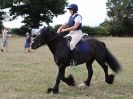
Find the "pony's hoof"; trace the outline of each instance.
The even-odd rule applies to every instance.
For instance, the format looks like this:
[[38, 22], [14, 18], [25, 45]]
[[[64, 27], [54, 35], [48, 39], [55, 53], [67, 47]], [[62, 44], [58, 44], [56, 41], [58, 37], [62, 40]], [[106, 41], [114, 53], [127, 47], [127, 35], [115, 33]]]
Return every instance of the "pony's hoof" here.
[[58, 89], [53, 89], [53, 94], [58, 94], [59, 93]]
[[79, 90], [80, 89], [84, 89], [88, 87], [84, 84], [86, 83], [82, 83], [78, 85]]
[[113, 84], [115, 75], [113, 74], [109, 75], [106, 79], [106, 82], [109, 84]]
[[67, 80], [67, 84], [70, 86], [75, 86], [75, 82], [74, 79], [72, 75], [70, 75], [66, 78]]
[[48, 88], [47, 91], [47, 93], [50, 93], [54, 90], [52, 88]]

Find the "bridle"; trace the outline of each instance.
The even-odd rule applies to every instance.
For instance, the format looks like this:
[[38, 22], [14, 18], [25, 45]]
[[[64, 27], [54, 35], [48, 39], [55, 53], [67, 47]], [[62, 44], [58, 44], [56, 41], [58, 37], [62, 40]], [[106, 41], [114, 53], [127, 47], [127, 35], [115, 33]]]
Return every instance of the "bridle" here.
[[[61, 33], [58, 33], [58, 34], [54, 36], [47, 41], [47, 43], [52, 41], [61, 35]], [[35, 38], [37, 41], [39, 45], [41, 45], [41, 41], [37, 39], [36, 38], [40, 35], [38, 34]]]

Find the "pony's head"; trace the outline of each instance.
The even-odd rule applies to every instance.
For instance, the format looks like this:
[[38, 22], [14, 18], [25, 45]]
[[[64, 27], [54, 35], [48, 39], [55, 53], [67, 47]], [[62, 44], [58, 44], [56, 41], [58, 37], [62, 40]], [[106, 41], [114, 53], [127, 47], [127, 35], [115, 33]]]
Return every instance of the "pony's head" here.
[[31, 45], [32, 50], [33, 49], [36, 49], [47, 43], [48, 39], [47, 37], [49, 33], [49, 29], [50, 27], [45, 28], [45, 27], [41, 29], [38, 34], [34, 39]]

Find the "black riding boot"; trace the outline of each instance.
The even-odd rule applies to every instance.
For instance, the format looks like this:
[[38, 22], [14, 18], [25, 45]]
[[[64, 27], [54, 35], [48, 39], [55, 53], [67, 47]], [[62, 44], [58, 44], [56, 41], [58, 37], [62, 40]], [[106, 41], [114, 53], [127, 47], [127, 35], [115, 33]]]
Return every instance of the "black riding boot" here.
[[74, 59], [73, 55], [73, 51], [70, 50], [70, 60], [71, 58], [70, 62], [70, 66], [76, 66], [77, 64], [77, 63]]

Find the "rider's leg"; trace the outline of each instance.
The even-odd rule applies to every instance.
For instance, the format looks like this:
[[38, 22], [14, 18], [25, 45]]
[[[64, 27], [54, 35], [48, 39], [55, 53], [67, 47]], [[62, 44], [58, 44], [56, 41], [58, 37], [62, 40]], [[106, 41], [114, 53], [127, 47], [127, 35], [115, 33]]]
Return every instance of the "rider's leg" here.
[[73, 51], [77, 43], [81, 40], [82, 36], [82, 31], [80, 30], [76, 30], [78, 31], [72, 31], [69, 33], [71, 37], [70, 46], [70, 53], [71, 59], [70, 64], [71, 66], [76, 65], [77, 62], [74, 60], [73, 55]]
[[81, 40], [82, 36], [82, 31], [80, 30], [76, 30], [78, 31], [72, 31], [69, 33], [71, 37], [70, 46], [70, 50], [73, 50], [78, 42]]

